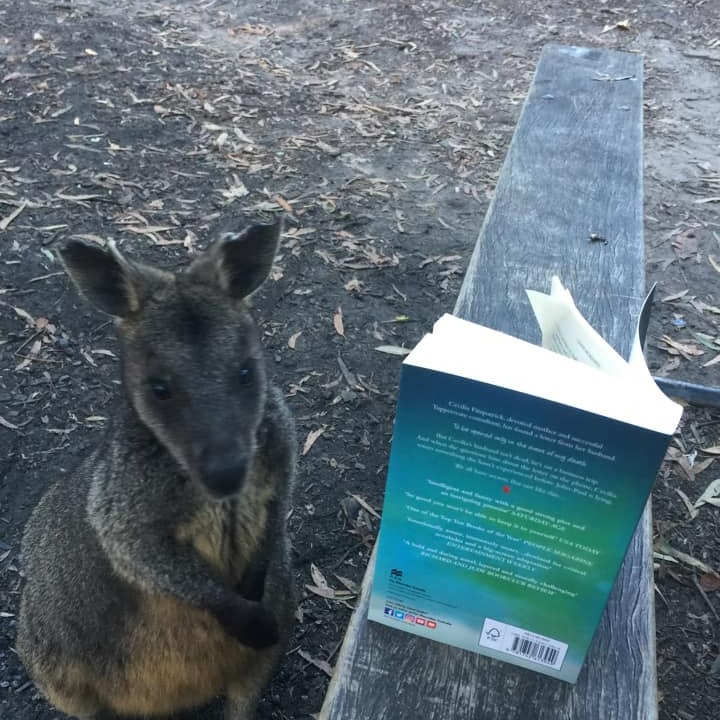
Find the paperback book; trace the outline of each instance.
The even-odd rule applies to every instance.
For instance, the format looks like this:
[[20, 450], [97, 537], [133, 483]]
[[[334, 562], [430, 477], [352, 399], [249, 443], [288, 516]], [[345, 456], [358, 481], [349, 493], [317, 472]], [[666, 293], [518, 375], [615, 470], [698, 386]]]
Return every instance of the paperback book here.
[[616, 353], [582, 316], [559, 279], [553, 277], [551, 293], [527, 292], [543, 335], [542, 347], [446, 314], [406, 357], [403, 366], [368, 618], [391, 627], [519, 665], [568, 682], [575, 682], [682, 410], [659, 390], [646, 367], [638, 335], [629, 362]]

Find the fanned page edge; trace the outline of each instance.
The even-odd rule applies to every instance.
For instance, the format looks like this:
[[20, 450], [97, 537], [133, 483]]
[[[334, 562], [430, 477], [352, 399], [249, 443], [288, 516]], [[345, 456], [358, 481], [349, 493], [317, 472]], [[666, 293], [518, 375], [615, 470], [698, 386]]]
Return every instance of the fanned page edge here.
[[540, 398], [670, 436], [674, 433], [683, 409], [661, 393], [650, 392], [644, 383], [638, 383], [636, 375], [618, 377], [547, 349], [446, 313], [435, 323], [432, 333], [426, 334], [407, 357], [404, 363], [493, 385]]
[[542, 346], [559, 354], [565, 355], [575, 360], [600, 369], [605, 373], [621, 377], [626, 376], [632, 371], [625, 361], [594, 329], [578, 310], [569, 291], [562, 285], [558, 277], [553, 276], [550, 295], [533, 289], [526, 292], [542, 334]]
[[[649, 397], [655, 396], [658, 402], [668, 398], [656, 384], [648, 368], [640, 346], [639, 323], [636, 331], [630, 360], [626, 361], [592, 326], [577, 308], [569, 290], [563, 286], [558, 276], [552, 276], [551, 291], [547, 294], [532, 290], [525, 290], [542, 333], [543, 347], [597, 368], [610, 375], [626, 378], [634, 384], [644, 385]], [[642, 313], [647, 312], [654, 288], [643, 303]], [[561, 349], [561, 345], [567, 346]]]

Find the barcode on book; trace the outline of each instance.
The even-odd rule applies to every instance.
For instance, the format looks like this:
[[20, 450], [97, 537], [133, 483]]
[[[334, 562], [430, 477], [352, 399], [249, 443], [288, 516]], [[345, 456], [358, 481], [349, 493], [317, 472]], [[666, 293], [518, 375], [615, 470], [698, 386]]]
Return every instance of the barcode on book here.
[[549, 665], [554, 666], [561, 649], [553, 645], [549, 645], [528, 639], [519, 635], [514, 635], [514, 637], [510, 651], [526, 658]]
[[562, 665], [568, 648], [567, 644], [530, 631], [486, 617], [479, 641], [479, 645], [504, 653], [552, 668], [559, 669]]

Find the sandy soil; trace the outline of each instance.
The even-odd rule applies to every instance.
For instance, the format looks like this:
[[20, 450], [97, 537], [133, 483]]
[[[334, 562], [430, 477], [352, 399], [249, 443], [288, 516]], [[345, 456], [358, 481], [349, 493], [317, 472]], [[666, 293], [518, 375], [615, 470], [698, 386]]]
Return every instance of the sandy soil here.
[[[365, 505], [380, 511], [400, 358], [375, 351], [378, 345], [412, 346], [440, 313], [451, 309], [542, 46], [549, 42], [609, 47], [645, 54], [645, 201], [648, 280], [660, 283], [648, 350], [654, 373], [713, 387], [717, 382], [720, 252], [720, 5], [711, 1], [609, 4], [603, 0], [472, 3], [468, 0], [395, 2], [297, 0], [293, 2], [109, 2], [102, 0], [0, 2], [0, 552], [0, 716], [13, 720], [48, 720], [59, 716], [38, 697], [12, 650], [20, 583], [19, 544], [23, 523], [45, 488], [99, 440], [117, 393], [117, 349], [109, 323], [76, 298], [51, 251], [68, 238], [115, 239], [128, 253], [173, 266], [210, 241], [219, 226], [235, 226], [290, 210], [293, 217], [274, 273], [257, 302], [274, 376], [287, 393], [305, 449], [299, 464], [300, 482], [291, 522], [298, 587], [303, 591], [295, 634], [282, 667], [262, 704], [260, 719], [310, 718], [319, 708], [378, 524]], [[689, 407], [656, 486], [654, 505], [658, 548], [656, 605], [660, 704], [662, 720], [708, 720], [717, 713], [720, 692], [719, 585], [709, 569], [720, 570], [720, 509], [710, 504], [691, 507], [715, 476], [720, 417], [716, 409]], [[315, 566], [333, 588], [352, 590], [337, 601], [309, 591]]]

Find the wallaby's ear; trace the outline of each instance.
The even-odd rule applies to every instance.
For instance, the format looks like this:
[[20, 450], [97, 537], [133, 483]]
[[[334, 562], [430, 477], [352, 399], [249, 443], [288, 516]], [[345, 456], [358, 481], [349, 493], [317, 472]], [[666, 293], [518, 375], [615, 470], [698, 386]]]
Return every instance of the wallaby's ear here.
[[254, 224], [238, 234], [226, 233], [222, 235], [213, 250], [216, 254], [216, 271], [220, 285], [231, 297], [239, 299], [249, 296], [260, 287], [270, 272], [279, 244], [282, 228], [282, 219], [273, 224]]
[[140, 290], [138, 280], [129, 263], [119, 252], [112, 241], [108, 242], [108, 250], [79, 241], [72, 241], [59, 251], [59, 256], [68, 274], [81, 293], [91, 302], [104, 312], [117, 317], [126, 317], [140, 309]]
[[221, 233], [217, 241], [188, 267], [187, 272], [192, 279], [206, 284], [217, 285], [232, 298], [241, 299], [250, 295], [259, 288], [270, 272], [279, 244], [282, 228], [282, 219], [273, 224], [255, 224], [238, 233], [230, 232]]

